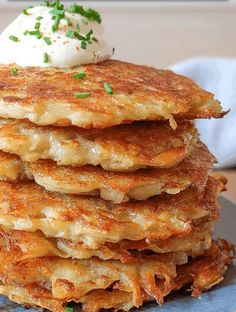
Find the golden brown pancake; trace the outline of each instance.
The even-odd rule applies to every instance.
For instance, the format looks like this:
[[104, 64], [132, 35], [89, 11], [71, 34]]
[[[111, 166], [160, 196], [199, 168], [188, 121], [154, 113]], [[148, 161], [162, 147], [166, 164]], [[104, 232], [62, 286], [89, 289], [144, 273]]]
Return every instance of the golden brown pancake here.
[[139, 122], [128, 125], [123, 125], [106, 129], [92, 129], [88, 130], [75, 127], [64, 128], [50, 127], [41, 127], [25, 121], [21, 121], [10, 119], [0, 119], [0, 150], [18, 155], [25, 161], [33, 162], [42, 159], [50, 159], [55, 161], [59, 165], [63, 165], [82, 166], [87, 164], [94, 165], [101, 165], [105, 170], [118, 171], [133, 171], [140, 168], [152, 167], [161, 168], [168, 168], [176, 165], [186, 157], [191, 151], [198, 138], [198, 133], [193, 123], [188, 121], [181, 122], [176, 131], [170, 128], [166, 123], [160, 122]]
[[[213, 223], [204, 223], [192, 228], [192, 232], [184, 236], [173, 236], [168, 239], [148, 242], [144, 240], [140, 241], [135, 241], [123, 240], [115, 244], [111, 243], [106, 243], [98, 248], [96, 249], [91, 249], [82, 243], [74, 242], [65, 239], [57, 238], [50, 238], [45, 236], [41, 231], [31, 232], [11, 230], [7, 230], [3, 227], [0, 227], [0, 241], [7, 246], [11, 246], [20, 250], [33, 258], [49, 256], [57, 256], [63, 258], [84, 259], [88, 259], [95, 256], [103, 260], [108, 260], [110, 259], [119, 260], [123, 263], [133, 263], [138, 255], [145, 254], [146, 250], [156, 253], [163, 253], [184, 251], [187, 255], [196, 256], [200, 255], [210, 248], [211, 244], [211, 236], [213, 228]], [[23, 255], [21, 259], [25, 259]]]
[[[174, 118], [194, 119], [199, 118], [221, 117], [223, 114], [219, 103], [212, 94], [201, 89], [190, 79], [176, 74], [167, 70], [159, 70], [149, 67], [131, 64], [119, 61], [111, 60], [96, 64], [92, 64], [73, 69], [33, 68], [19, 68], [19, 75], [12, 75], [12, 65], [0, 65], [0, 116], [6, 118], [27, 119], [39, 125], [57, 125], [64, 126], [73, 125], [85, 128], [103, 128], [139, 120], [169, 120], [173, 128], [177, 127]], [[104, 82], [109, 82], [113, 90], [113, 95], [107, 94], [103, 86]], [[85, 79], [78, 80], [73, 78], [74, 74], [82, 71], [88, 75]], [[88, 92], [92, 95], [85, 98], [76, 98], [75, 93]]]
[[167, 239], [173, 235], [184, 235], [190, 233], [195, 223], [204, 220], [207, 222], [218, 218], [219, 208], [217, 200], [218, 195], [224, 188], [224, 181], [209, 177], [206, 187], [203, 193], [198, 193], [195, 187], [191, 187], [176, 195], [163, 194], [144, 201], [130, 202], [119, 204], [113, 204], [96, 197], [89, 197], [47, 192], [41, 187], [32, 182], [12, 184], [5, 182], [0, 182], [0, 224], [6, 228], [33, 232], [40, 229], [46, 236], [67, 239], [77, 242], [83, 242], [89, 247], [95, 249], [107, 242], [116, 243], [124, 239], [139, 241], [144, 239], [153, 240]]
[[165, 192], [171, 194], [176, 194], [193, 184], [201, 191], [204, 189], [208, 175], [211, 170], [215, 160], [206, 147], [206, 146], [199, 142], [194, 148], [193, 152], [178, 165], [169, 169], [153, 169], [139, 170], [135, 172], [126, 173], [110, 172], [96, 166], [71, 167], [67, 166], [58, 166], [55, 162], [47, 160], [38, 161], [34, 163], [27, 163], [22, 161], [16, 156], [8, 153], [0, 152], [0, 180], [9, 181], [31, 180], [34, 179], [36, 183], [42, 186], [49, 191], [71, 194], [77, 194], [99, 196], [104, 199], [118, 203], [124, 202], [130, 199], [140, 200], [144, 200], [155, 195]]
[[61, 259], [57, 257], [32, 258], [21, 260], [22, 256], [21, 252], [12, 248], [8, 250], [2, 245], [0, 255], [1, 262], [0, 271], [0, 278], [1, 282], [0, 293], [19, 303], [29, 306], [46, 308], [54, 312], [64, 312], [63, 306], [72, 300], [82, 304], [82, 312], [97, 312], [104, 308], [128, 311], [133, 307], [139, 307], [146, 301], [156, 300], [160, 304], [164, 304], [164, 298], [171, 292], [186, 286], [192, 291], [192, 295], [198, 297], [202, 292], [211, 288], [222, 281], [228, 265], [232, 262], [233, 252], [233, 246], [225, 241], [214, 242], [210, 250], [200, 257], [192, 259], [186, 264], [187, 259], [182, 253], [176, 253], [138, 258], [134, 264], [124, 264], [114, 260], [104, 261], [94, 258], [87, 260], [75, 260]]

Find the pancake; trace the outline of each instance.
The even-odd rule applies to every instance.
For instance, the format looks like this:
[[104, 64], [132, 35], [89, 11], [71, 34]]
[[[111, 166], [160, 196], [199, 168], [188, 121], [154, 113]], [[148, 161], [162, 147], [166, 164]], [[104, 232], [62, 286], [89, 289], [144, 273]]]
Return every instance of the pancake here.
[[[84, 259], [88, 259], [92, 257], [97, 257], [103, 260], [107, 260], [111, 259], [115, 260], [119, 260], [123, 263], [131, 263], [135, 262], [136, 258], [148, 251], [152, 251], [156, 253], [163, 253], [184, 251], [188, 255], [195, 256], [200, 255], [210, 248], [211, 244], [211, 234], [214, 226], [210, 223], [207, 223], [193, 228], [192, 232], [185, 236], [173, 236], [168, 239], [150, 242], [144, 241], [134, 241], [124, 240], [115, 244], [111, 243], [106, 243], [97, 249], [91, 249], [82, 243], [78, 243], [63, 239], [46, 237], [41, 231], [32, 232], [20, 231], [8, 231], [2, 227], [0, 227], [0, 241], [7, 246], [10, 246], [18, 249], [29, 256], [29, 255], [33, 258], [49, 256], [57, 256], [63, 258]], [[25, 259], [23, 255], [21, 259]]]
[[[187, 119], [218, 117], [223, 115], [219, 102], [215, 100], [212, 94], [201, 89], [190, 79], [176, 74], [167, 70], [159, 70], [144, 66], [135, 65], [119, 61], [111, 60], [95, 64], [86, 65], [79, 68], [67, 69], [28, 67], [24, 68], [18, 67], [18, 75], [12, 75], [11, 68], [17, 65], [0, 65], [0, 116], [6, 118], [27, 119], [39, 125], [55, 125], [64, 126], [73, 125], [84, 128], [103, 128], [139, 120], [169, 120], [172, 127], [176, 127], [175, 117]], [[79, 80], [73, 78], [74, 74], [82, 71], [87, 74], [86, 78]], [[113, 90], [113, 94], [108, 94], [104, 89], [103, 82], [108, 82]], [[92, 95], [85, 98], [76, 98], [75, 93], [88, 92]]]
[[180, 253], [157, 256], [146, 256], [139, 259], [133, 264], [123, 264], [118, 261], [104, 261], [94, 258], [87, 260], [68, 260], [55, 257], [34, 258], [19, 260], [21, 253], [14, 250], [8, 251], [2, 246], [0, 254], [1, 261], [0, 274], [0, 293], [19, 303], [29, 306], [46, 308], [54, 312], [63, 312], [66, 304], [72, 300], [82, 304], [82, 312], [97, 312], [102, 308], [128, 311], [133, 307], [140, 307], [144, 301], [156, 300], [160, 304], [164, 303], [164, 298], [172, 291], [188, 286], [193, 296], [200, 296], [201, 292], [209, 289], [222, 281], [228, 265], [232, 262], [233, 252], [233, 247], [225, 241], [213, 242], [211, 249], [201, 256], [186, 263], [186, 257]]
[[166, 239], [174, 235], [184, 235], [190, 233], [195, 222], [199, 222], [203, 219], [207, 222], [218, 218], [219, 208], [217, 197], [220, 191], [224, 189], [224, 180], [209, 177], [205, 190], [202, 194], [196, 191], [195, 187], [189, 188], [176, 195], [165, 194], [157, 196], [145, 201], [129, 202], [121, 204], [113, 204], [96, 197], [89, 197], [47, 192], [41, 187], [32, 182], [12, 184], [5, 182], [0, 182], [0, 224], [8, 229], [20, 230], [33, 232], [40, 229], [46, 236], [52, 237], [63, 238], [78, 242], [83, 242], [89, 247], [95, 249], [107, 242], [116, 243], [124, 239], [133, 240], [141, 240], [145, 239], [152, 240]]
[[208, 175], [211, 170], [215, 160], [203, 143], [197, 143], [191, 155], [186, 158], [178, 165], [169, 169], [153, 169], [139, 170], [133, 173], [123, 173], [109, 172], [104, 170], [100, 167], [88, 166], [79, 167], [59, 166], [53, 161], [44, 160], [33, 163], [26, 163], [20, 160], [17, 156], [2, 152], [0, 152], [0, 180], [9, 181], [31, 180], [34, 179], [36, 183], [42, 186], [49, 191], [73, 194], [100, 196], [101, 198], [118, 203], [124, 202], [130, 199], [140, 200], [144, 200], [155, 195], [165, 192], [169, 194], [176, 194], [193, 184], [201, 191], [204, 189]]
[[93, 129], [87, 130], [74, 127], [67, 128], [45, 127], [36, 126], [28, 122], [9, 119], [0, 119], [0, 150], [19, 155], [24, 161], [34, 162], [40, 159], [50, 159], [55, 161], [59, 165], [63, 165], [82, 166], [88, 164], [96, 166], [101, 165], [105, 170], [118, 171], [133, 171], [140, 168], [151, 167], [164, 168], [168, 168], [176, 165], [186, 157], [191, 151], [198, 138], [198, 133], [193, 123], [185, 121], [179, 125], [176, 131], [172, 130], [166, 123], [148, 122], [137, 123], [99, 130]]

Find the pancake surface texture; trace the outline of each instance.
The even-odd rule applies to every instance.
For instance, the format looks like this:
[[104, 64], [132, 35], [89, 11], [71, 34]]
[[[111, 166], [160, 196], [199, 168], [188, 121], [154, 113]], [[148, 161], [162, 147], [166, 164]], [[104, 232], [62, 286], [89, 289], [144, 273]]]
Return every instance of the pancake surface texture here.
[[179, 289], [186, 285], [192, 292], [192, 296], [200, 296], [201, 292], [209, 289], [223, 280], [223, 275], [227, 269], [227, 265], [232, 262], [233, 247], [225, 241], [213, 242], [211, 249], [201, 256], [186, 263], [188, 259], [183, 253], [174, 253], [137, 258], [135, 264], [124, 264], [114, 260], [104, 261], [94, 258], [87, 260], [69, 260], [56, 257], [31, 258], [31, 254], [23, 253], [12, 245], [7, 249], [2, 243], [0, 254], [1, 265], [0, 270], [0, 293], [11, 298], [16, 302], [27, 305], [44, 307], [54, 312], [64, 312], [63, 306], [72, 300], [82, 303], [82, 312], [97, 312], [101, 309], [115, 308], [127, 311], [134, 307], [140, 307], [144, 301], [156, 300], [160, 304], [164, 303], [164, 299], [171, 291]]
[[[7, 118], [26, 119], [41, 125], [50, 125], [54, 124], [62, 126], [74, 125], [84, 128], [103, 128], [137, 120], [169, 120], [172, 126], [177, 127], [174, 118], [199, 118], [222, 117], [221, 107], [218, 101], [214, 99], [213, 95], [201, 89], [191, 80], [167, 70], [158, 70], [150, 67], [135, 65], [114, 60], [110, 60], [97, 64], [92, 64], [72, 69], [46, 69], [34, 67], [28, 68], [20, 68], [17, 76], [12, 75], [11, 71], [12, 65], [0, 65], [0, 117]], [[73, 78], [74, 74], [79, 72], [85, 72], [88, 77], [79, 81]], [[113, 90], [113, 95], [106, 93], [103, 86], [104, 81], [109, 82]], [[75, 94], [80, 92], [90, 92], [91, 97], [76, 99]]]
[[[211, 247], [211, 236], [213, 229], [213, 223], [207, 223], [193, 228], [192, 232], [184, 236], [173, 236], [168, 239], [149, 242], [144, 240], [140, 241], [135, 241], [123, 240], [115, 244], [111, 243], [106, 243], [98, 248], [96, 249], [90, 249], [85, 244], [64, 239], [56, 238], [58, 239], [46, 237], [41, 231], [30, 232], [16, 230], [10, 231], [0, 227], [0, 240], [5, 244], [9, 246], [14, 246], [20, 250], [25, 254], [26, 253], [32, 257], [58, 256], [62, 258], [85, 259], [93, 257], [97, 257], [103, 260], [108, 260], [110, 259], [119, 260], [123, 263], [134, 263], [137, 256], [145, 255], [145, 251], [152, 251], [156, 253], [160, 253], [177, 252], [181, 251], [186, 253], [186, 255], [197, 256], [202, 254]], [[25, 259], [23, 255], [21, 259]]]
[[208, 175], [211, 170], [215, 160], [208, 150], [203, 144], [199, 142], [195, 146], [191, 155], [186, 158], [178, 165], [169, 169], [153, 169], [139, 170], [133, 173], [128, 173], [108, 172], [99, 167], [89, 166], [80, 167], [58, 166], [55, 162], [44, 160], [33, 163], [27, 163], [22, 161], [16, 156], [8, 153], [0, 152], [0, 180], [12, 182], [12, 181], [29, 180], [35, 179], [36, 183], [42, 186], [49, 191], [71, 194], [82, 194], [97, 196], [98, 194], [101, 198], [118, 203], [128, 201], [129, 199], [144, 200], [155, 195], [165, 192], [171, 194], [176, 194], [193, 184], [201, 191], [204, 189]]
[[174, 166], [184, 159], [188, 155], [189, 155], [198, 139], [198, 133], [193, 123], [188, 121], [181, 122], [175, 131], [166, 124], [162, 122], [139, 122], [128, 125], [123, 125], [106, 129], [92, 129], [88, 130], [75, 127], [60, 128], [54, 127], [41, 127], [28, 122], [9, 119], [0, 119], [0, 150], [14, 154], [16, 154], [26, 161], [32, 162], [42, 159], [50, 159], [55, 161], [59, 165], [63, 165], [82, 166], [88, 164], [96, 166], [101, 165], [105, 170], [118, 171], [132, 171], [141, 168], [151, 167], [164, 168], [168, 168]]
[[96, 197], [91, 197], [68, 195], [46, 192], [44, 189], [32, 182], [12, 184], [5, 182], [0, 182], [0, 224], [8, 229], [31, 231], [41, 230], [46, 236], [62, 238], [84, 243], [91, 248], [97, 248], [107, 242], [116, 243], [123, 239], [134, 240], [141, 240], [147, 238], [150, 240], [167, 239], [173, 235], [184, 235], [190, 233], [196, 219], [198, 221], [205, 217], [205, 223], [214, 220], [218, 217], [219, 207], [217, 200], [217, 196], [224, 187], [224, 183], [211, 177], [209, 177], [206, 187], [201, 197], [194, 186], [174, 196], [166, 194], [160, 195], [145, 201], [133, 202], [129, 202], [117, 205], [108, 202]]

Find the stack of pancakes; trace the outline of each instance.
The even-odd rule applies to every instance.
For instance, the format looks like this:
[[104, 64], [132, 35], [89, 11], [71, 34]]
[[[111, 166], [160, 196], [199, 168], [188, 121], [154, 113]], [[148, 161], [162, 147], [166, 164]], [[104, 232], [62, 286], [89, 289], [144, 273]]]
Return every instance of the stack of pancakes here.
[[[225, 178], [211, 174], [215, 159], [200, 140], [193, 119], [223, 116], [219, 102], [209, 93], [201, 89], [189, 79], [168, 71], [139, 66], [112, 60], [68, 70], [47, 68], [19, 68], [18, 75], [13, 75], [10, 66], [0, 65], [0, 255], [0, 293], [19, 303], [29, 306], [43, 307], [55, 312], [61, 312], [70, 301], [81, 303], [84, 311], [95, 312], [101, 309], [129, 310], [133, 307], [139, 307], [146, 301], [155, 300], [162, 305], [165, 297], [173, 291], [185, 287], [197, 296], [221, 281], [227, 265], [231, 262], [232, 246], [224, 240], [212, 242], [212, 232], [219, 213], [218, 194], [225, 189]], [[79, 80], [74, 79], [74, 73], [85, 72], [87, 77]], [[113, 94], [107, 93], [103, 86], [106, 81], [112, 86]], [[73, 96], [79, 92], [86, 92], [91, 95], [83, 99]]]

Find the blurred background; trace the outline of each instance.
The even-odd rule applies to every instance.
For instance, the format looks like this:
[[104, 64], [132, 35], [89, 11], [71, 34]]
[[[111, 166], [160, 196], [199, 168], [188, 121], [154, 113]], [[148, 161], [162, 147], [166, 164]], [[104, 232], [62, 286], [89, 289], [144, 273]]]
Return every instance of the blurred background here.
[[[137, 1], [117, 1], [108, 0], [104, 1], [79, 1], [82, 5], [89, 6], [99, 11], [102, 15], [106, 38], [115, 48], [115, 58], [135, 63], [148, 65], [161, 68], [169, 68], [192, 78], [202, 87], [214, 93], [221, 102], [225, 110], [231, 109], [229, 114], [222, 120], [201, 121], [197, 123], [203, 140], [217, 157], [219, 161], [219, 168], [224, 171], [229, 180], [227, 196], [236, 202], [236, 154], [236, 0], [219, 1], [160, 1], [156, 0], [150, 1], [141, 0]], [[30, 5], [40, 3], [40, 1], [28, 1], [0, 0], [0, 31], [4, 29], [19, 13], [22, 9]]]

